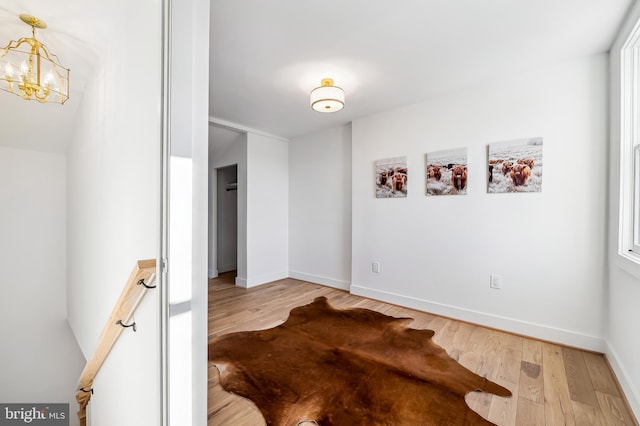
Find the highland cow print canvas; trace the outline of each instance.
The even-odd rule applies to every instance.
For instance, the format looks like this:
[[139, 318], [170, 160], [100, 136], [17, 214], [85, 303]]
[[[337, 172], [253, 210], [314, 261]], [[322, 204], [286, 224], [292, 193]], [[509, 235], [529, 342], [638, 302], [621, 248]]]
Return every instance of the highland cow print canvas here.
[[407, 196], [407, 157], [398, 157], [375, 161], [376, 175], [376, 198], [398, 198]]
[[542, 137], [515, 140], [490, 144], [488, 150], [488, 193], [540, 192], [542, 187], [543, 161], [542, 151], [543, 141]]
[[435, 195], [467, 195], [467, 174], [468, 170], [467, 149], [465, 148], [454, 149], [427, 153], [425, 157], [426, 167], [426, 195], [430, 196]]

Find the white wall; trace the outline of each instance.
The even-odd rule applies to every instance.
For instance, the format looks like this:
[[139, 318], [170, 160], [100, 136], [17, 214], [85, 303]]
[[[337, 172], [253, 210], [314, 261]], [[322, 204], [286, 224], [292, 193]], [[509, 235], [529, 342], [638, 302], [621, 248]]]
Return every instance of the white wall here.
[[289, 183], [290, 187], [289, 224], [289, 273], [290, 277], [348, 290], [351, 283], [351, 124], [291, 139], [289, 154]]
[[237, 180], [238, 184], [237, 197], [237, 208], [238, 212], [237, 223], [237, 267], [236, 271], [238, 284], [245, 285], [247, 278], [247, 239], [246, 235], [247, 219], [247, 140], [246, 134], [213, 125], [209, 125], [209, 205], [208, 209], [209, 225], [209, 277], [217, 277], [217, 220], [216, 216], [217, 208], [217, 176], [216, 169], [237, 164]]
[[[0, 278], [2, 293], [0, 300], [0, 337], [3, 349], [0, 353], [0, 375], [3, 383], [0, 387], [0, 401], [17, 403], [32, 402], [70, 403], [70, 415], [76, 412], [75, 387], [85, 361], [66, 321], [66, 161], [64, 156], [17, 149], [0, 147], [0, 256], [2, 263]], [[71, 425], [78, 425], [77, 416], [72, 415]]]
[[607, 346], [606, 351], [609, 361], [613, 368], [637, 417], [640, 418], [640, 355], [640, 341], [637, 337], [637, 326], [640, 322], [640, 311], [638, 303], [640, 299], [640, 277], [635, 271], [638, 267], [618, 254], [618, 240], [620, 221], [620, 180], [621, 176], [620, 163], [621, 144], [620, 85], [620, 49], [640, 16], [640, 3], [636, 3], [611, 50], [610, 74], [611, 78], [611, 129], [609, 167], [609, 240], [608, 249], [609, 271], [608, 305], [606, 322], [608, 326], [606, 332]]
[[238, 187], [237, 195], [238, 209], [237, 271], [236, 284], [243, 287], [250, 287], [288, 277], [288, 237], [289, 173], [288, 168], [289, 146], [286, 140], [244, 129], [238, 131], [214, 125], [209, 125], [209, 265], [210, 277], [217, 272], [217, 256], [215, 250], [216, 241], [218, 237], [216, 231], [216, 202], [217, 184], [216, 169], [234, 164], [238, 165], [237, 175]]
[[170, 424], [191, 423], [192, 379], [190, 372], [192, 371], [191, 330], [193, 326], [191, 307], [192, 296], [193, 226], [192, 210], [193, 200], [193, 163], [191, 158], [170, 156], [169, 203], [169, 263], [168, 274], [170, 311], [169, 330], [169, 355], [170, 411]]
[[[183, 233], [183, 239], [177, 244], [169, 240], [169, 333], [168, 352], [170, 384], [168, 408], [170, 425], [205, 425], [207, 420], [207, 347], [208, 303], [207, 268], [208, 132], [208, 100], [209, 0], [188, 0], [179, 3], [179, 7], [171, 7], [170, 62], [169, 68], [170, 100], [169, 122], [170, 128], [170, 158], [169, 185], [174, 189], [169, 195], [169, 234]], [[181, 265], [174, 264], [173, 256], [179, 256]]]
[[[102, 367], [93, 384], [94, 394], [91, 399], [88, 414], [91, 426], [100, 425], [113, 425], [112, 421], [117, 420], [117, 424], [125, 426], [150, 425], [160, 425], [160, 409], [159, 400], [160, 394], [158, 356], [159, 345], [158, 332], [158, 305], [157, 290], [148, 290], [137, 308], [133, 319], [136, 323], [137, 332], [133, 332], [131, 328], [124, 330]], [[77, 410], [77, 404], [70, 409], [74, 417]]]
[[289, 250], [288, 246], [289, 200], [288, 141], [253, 133], [247, 133], [247, 275], [246, 286], [250, 287], [288, 277], [288, 262]]
[[[73, 140], [69, 146], [67, 178], [68, 208], [67, 230], [68, 246], [67, 266], [68, 272], [68, 318], [84, 355], [89, 358], [93, 353], [100, 333], [136, 261], [140, 259], [156, 258], [158, 253], [161, 125], [161, 4], [153, 0], [144, 0], [134, 4], [121, 1], [100, 4], [111, 21], [112, 34], [84, 92]], [[160, 367], [159, 310], [158, 291], [147, 292], [145, 300], [136, 313], [139, 332], [129, 334], [119, 341], [115, 357], [106, 364], [98, 374], [92, 399], [92, 426], [119, 425], [160, 424]], [[131, 78], [131, 69], [136, 74], [145, 78]], [[140, 25], [139, 16], [145, 16], [145, 25]], [[137, 388], [137, 397], [131, 397], [130, 392]]]
[[[604, 255], [606, 208], [606, 178], [605, 167], [607, 131], [607, 55], [598, 55], [544, 70], [465, 90], [415, 105], [353, 121], [353, 243], [352, 292], [363, 295], [524, 334], [594, 350], [603, 350], [605, 279]], [[541, 193], [487, 194], [487, 143], [536, 136], [544, 137], [544, 173]], [[468, 147], [469, 174], [468, 195], [425, 197], [424, 155], [428, 152], [461, 147]], [[375, 199], [374, 161], [405, 155], [409, 162], [408, 197], [401, 199]], [[489, 274], [500, 274], [503, 279], [503, 289], [489, 289]], [[380, 274], [372, 273], [372, 261], [380, 261]]]

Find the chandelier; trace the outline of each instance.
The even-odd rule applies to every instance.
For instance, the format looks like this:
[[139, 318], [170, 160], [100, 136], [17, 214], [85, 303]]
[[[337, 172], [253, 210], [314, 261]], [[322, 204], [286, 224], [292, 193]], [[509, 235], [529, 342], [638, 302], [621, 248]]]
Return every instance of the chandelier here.
[[16, 41], [12, 39], [5, 48], [0, 48], [0, 89], [17, 95], [26, 100], [36, 100], [42, 103], [49, 102], [63, 104], [69, 97], [69, 69], [59, 64], [57, 56], [51, 53], [46, 46], [36, 39], [35, 34], [36, 28], [43, 29], [47, 27], [45, 22], [31, 15], [19, 14], [21, 20], [32, 27], [32, 37], [24, 37]]
[[339, 111], [344, 107], [345, 97], [343, 89], [333, 85], [334, 83], [333, 79], [329, 78], [325, 78], [321, 80], [321, 86], [314, 88], [310, 94], [310, 106], [316, 111], [326, 113], [330, 113]]

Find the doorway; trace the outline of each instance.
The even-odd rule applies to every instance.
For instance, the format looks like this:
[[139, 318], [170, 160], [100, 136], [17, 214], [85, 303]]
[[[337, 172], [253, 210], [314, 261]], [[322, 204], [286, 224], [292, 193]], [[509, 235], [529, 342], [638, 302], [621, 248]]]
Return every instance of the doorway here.
[[216, 229], [217, 237], [216, 241], [217, 265], [217, 270], [218, 274], [234, 271], [234, 278], [237, 270], [238, 208], [237, 189], [237, 164], [224, 167], [217, 169], [216, 214], [217, 218], [216, 225]]

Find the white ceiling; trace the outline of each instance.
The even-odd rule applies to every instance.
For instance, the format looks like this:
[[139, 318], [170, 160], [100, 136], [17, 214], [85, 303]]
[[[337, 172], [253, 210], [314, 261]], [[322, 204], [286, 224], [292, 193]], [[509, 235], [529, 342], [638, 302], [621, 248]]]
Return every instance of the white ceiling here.
[[[387, 0], [325, 0], [321, 2], [308, 0], [211, 0], [210, 114], [213, 118], [289, 138], [351, 121], [355, 118], [412, 103], [480, 82], [498, 80], [507, 76], [581, 57], [607, 51], [632, 0], [406, 0], [394, 2]], [[325, 77], [332, 77], [346, 91], [346, 106], [342, 111], [331, 114], [316, 113], [309, 106], [309, 93]]]
[[[424, 100], [448, 91], [584, 56], [607, 51], [632, 0], [404, 0], [397, 2], [383, 0], [211, 0], [210, 115], [214, 118], [288, 138], [348, 122], [357, 117]], [[43, 0], [3, 0], [0, 6], [0, 45], [30, 34], [30, 28], [18, 19], [20, 13], [32, 14], [47, 22], [49, 28], [37, 32], [37, 37], [71, 69], [71, 98], [64, 106], [23, 101], [16, 96], [0, 91], [0, 145], [63, 153], [72, 133], [85, 82], [108, 43], [110, 34], [117, 30], [113, 17], [125, 1]], [[325, 77], [331, 77], [346, 91], [346, 107], [336, 114], [321, 114], [309, 109], [308, 94]]]

